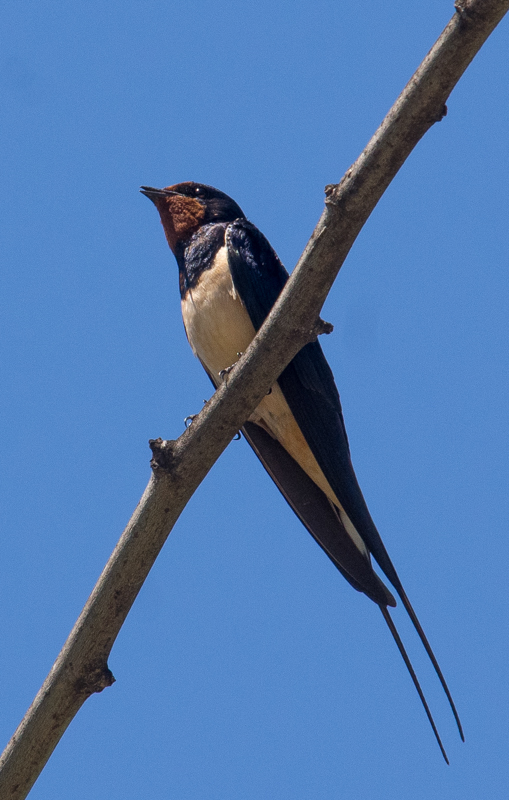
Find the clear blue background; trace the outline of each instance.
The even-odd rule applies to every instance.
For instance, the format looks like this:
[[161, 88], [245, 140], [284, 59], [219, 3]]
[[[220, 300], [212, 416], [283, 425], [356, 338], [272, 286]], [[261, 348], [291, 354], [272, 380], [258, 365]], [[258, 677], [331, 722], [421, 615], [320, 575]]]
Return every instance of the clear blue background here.
[[[85, 703], [31, 793], [34, 800], [61, 798], [224, 800], [236, 799], [495, 800], [509, 796], [508, 721], [508, 254], [509, 25], [507, 19], [490, 38], [448, 101], [449, 114], [417, 147], [365, 226], [332, 291], [323, 313], [336, 329], [323, 343], [341, 391], [356, 471], [375, 519], [443, 668], [463, 719], [467, 741], [462, 746], [440, 687], [401, 609], [394, 614], [422, 680], [452, 763], [446, 768], [401, 660], [376, 607], [349, 587], [290, 511], [244, 442], [233, 442], [184, 511], [110, 654], [116, 685]], [[2, 480], [0, 718], [2, 744], [7, 742], [47, 673], [150, 477], [148, 438], [179, 436], [186, 415], [199, 411], [211, 388], [186, 342], [180, 316], [176, 269], [153, 206], [137, 192], [140, 183], [160, 186], [189, 179], [210, 183], [232, 195], [292, 269], [322, 210], [324, 185], [341, 179], [453, 13], [452, 2], [242, 2], [17, 2], [5, 3], [0, 78], [2, 113]]]

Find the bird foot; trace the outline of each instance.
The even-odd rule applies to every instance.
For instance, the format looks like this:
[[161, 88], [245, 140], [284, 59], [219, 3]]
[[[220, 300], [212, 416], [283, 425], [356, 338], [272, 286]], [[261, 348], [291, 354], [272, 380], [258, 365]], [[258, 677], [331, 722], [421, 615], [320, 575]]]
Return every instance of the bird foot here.
[[221, 381], [222, 382], [224, 382], [227, 377], [232, 370], [235, 365], [235, 364], [231, 365], [231, 366], [221, 370], [218, 374]]
[[[222, 383], [225, 380], [234, 367], [236, 365], [237, 361], [230, 366], [226, 368], [221, 370], [218, 374], [221, 381]], [[243, 353], [241, 352], [237, 352], [237, 356], [239, 360]]]

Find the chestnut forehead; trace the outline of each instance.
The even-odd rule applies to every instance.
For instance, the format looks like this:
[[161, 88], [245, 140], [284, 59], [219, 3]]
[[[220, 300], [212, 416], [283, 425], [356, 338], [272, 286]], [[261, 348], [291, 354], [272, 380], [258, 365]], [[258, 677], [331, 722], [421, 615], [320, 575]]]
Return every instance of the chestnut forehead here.
[[187, 189], [193, 185], [193, 182], [189, 181], [185, 182], [184, 182], [169, 186], [165, 187], [166, 190], [179, 192]]

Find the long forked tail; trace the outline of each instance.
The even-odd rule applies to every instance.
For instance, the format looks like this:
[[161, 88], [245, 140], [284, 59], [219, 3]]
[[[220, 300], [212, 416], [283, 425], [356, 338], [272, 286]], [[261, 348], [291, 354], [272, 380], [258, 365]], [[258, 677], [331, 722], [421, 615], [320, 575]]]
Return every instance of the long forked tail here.
[[[437, 660], [430, 645], [425, 633], [409, 600], [400, 583], [398, 584], [397, 590], [404, 607], [408, 614], [418, 634], [443, 688], [448, 700], [455, 719], [461, 739], [465, 741], [464, 735], [460, 719], [449, 689]], [[389, 622], [382, 608], [382, 612], [386, 621], [394, 635], [391, 625], [393, 626], [392, 618]], [[387, 608], [385, 610], [388, 616]]]
[[[403, 604], [433, 666], [448, 700], [456, 722], [461, 739], [465, 741], [461, 722], [449, 689], [437, 660], [421, 625], [404, 589], [392, 562], [374, 526], [372, 533], [377, 535], [370, 542], [370, 549], [384, 573], [396, 590]], [[387, 609], [380, 608], [392, 632], [393, 621], [389, 622]]]
[[[387, 625], [392, 635], [414, 684], [419, 696], [439, 746], [445, 761], [449, 766], [449, 761], [435, 723], [416, 674], [394, 623], [386, 606], [379, 605], [380, 609]], [[450, 701], [453, 707], [453, 711], [455, 711], [454, 706], [451, 699]]]

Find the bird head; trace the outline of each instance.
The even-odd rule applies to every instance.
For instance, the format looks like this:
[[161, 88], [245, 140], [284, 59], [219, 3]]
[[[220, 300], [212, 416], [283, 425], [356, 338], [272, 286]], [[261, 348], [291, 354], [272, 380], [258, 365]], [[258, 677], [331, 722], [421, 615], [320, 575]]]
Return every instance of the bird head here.
[[239, 218], [246, 218], [241, 209], [229, 196], [213, 187], [193, 182], [184, 182], [161, 189], [157, 189], [152, 187], [142, 186], [140, 191], [154, 203], [159, 212], [167, 240], [173, 252], [178, 244], [186, 241], [203, 225], [213, 222], [231, 222]]

